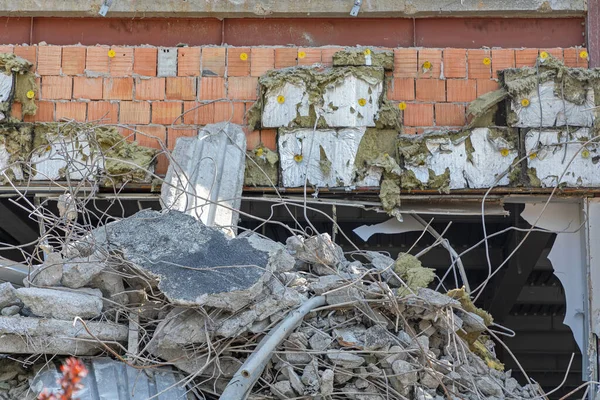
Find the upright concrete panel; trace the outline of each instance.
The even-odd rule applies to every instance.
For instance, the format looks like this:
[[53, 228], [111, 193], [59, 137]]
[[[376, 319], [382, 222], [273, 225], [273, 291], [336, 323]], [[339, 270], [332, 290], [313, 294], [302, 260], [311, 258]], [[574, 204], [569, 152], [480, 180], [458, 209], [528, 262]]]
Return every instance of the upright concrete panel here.
[[159, 48], [158, 53], [157, 76], [162, 77], [172, 77], [177, 76], [177, 48]]
[[379, 102], [383, 87], [383, 81], [378, 79], [371, 79], [368, 81], [356, 76], [350, 74], [343, 79], [328, 86], [323, 95], [324, 112], [323, 117], [329, 127], [371, 127], [375, 126], [374, 118], [379, 110]]
[[297, 84], [289, 82], [282, 86], [268, 90], [264, 96], [264, 105], [262, 117], [262, 123], [263, 127], [270, 127], [277, 128], [286, 126], [297, 117], [305, 117], [309, 115], [308, 94], [306, 90], [306, 85], [302, 82]]

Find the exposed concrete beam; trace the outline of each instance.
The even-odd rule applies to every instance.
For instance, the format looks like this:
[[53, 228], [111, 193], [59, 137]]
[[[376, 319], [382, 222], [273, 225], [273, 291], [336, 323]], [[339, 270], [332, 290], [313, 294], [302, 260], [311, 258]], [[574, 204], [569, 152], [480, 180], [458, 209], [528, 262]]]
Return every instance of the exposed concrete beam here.
[[[349, 17], [354, 0], [308, 0], [304, 1], [290, 0], [226, 0], [148, 1], [114, 0], [107, 17], [254, 17], [258, 16], [275, 17]], [[541, 13], [550, 16], [584, 15], [586, 10], [586, 0], [455, 0], [365, 0], [362, 5], [358, 17], [415, 17], [438, 16], [534, 16], [539, 17]], [[78, 0], [0, 0], [0, 16], [98, 16], [103, 0], [82, 1]]]

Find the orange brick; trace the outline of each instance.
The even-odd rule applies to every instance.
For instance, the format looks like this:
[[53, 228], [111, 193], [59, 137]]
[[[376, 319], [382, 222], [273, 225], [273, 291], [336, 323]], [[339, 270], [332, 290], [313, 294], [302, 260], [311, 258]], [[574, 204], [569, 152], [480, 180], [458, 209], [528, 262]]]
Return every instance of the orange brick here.
[[53, 102], [45, 101], [38, 101], [37, 104], [37, 111], [35, 115], [28, 115], [24, 116], [24, 122], [51, 122], [55, 121], [54, 114], [54, 110], [55, 106]]
[[221, 99], [225, 98], [225, 79], [218, 77], [202, 77], [200, 81], [200, 87], [199, 100], [214, 100]]
[[180, 100], [175, 102], [152, 102], [152, 123], [169, 125], [172, 124], [181, 124], [181, 120], [182, 108], [183, 104]]
[[497, 72], [505, 69], [514, 68], [515, 66], [515, 51], [511, 49], [495, 49], [491, 51], [492, 67], [492, 77], [497, 79], [498, 75]]
[[[154, 148], [164, 151], [167, 149], [167, 144], [166, 127], [159, 125], [144, 125], [140, 126], [136, 126], [136, 131], [135, 137], [138, 144], [142, 146]], [[168, 157], [164, 154], [157, 154], [157, 162], [155, 168], [155, 174], [164, 175], [168, 168]]]
[[20, 120], [24, 119], [23, 118], [22, 109], [22, 105], [21, 103], [13, 102], [12, 107], [11, 105], [10, 117]]
[[117, 126], [115, 128], [123, 138], [124, 141], [130, 142], [134, 142], [135, 140], [135, 127], [133, 126]]
[[90, 122], [95, 122], [105, 124], [116, 124], [118, 121], [118, 104], [102, 101], [98, 102], [88, 102], [88, 109], [87, 120]]
[[198, 128], [178, 127], [168, 127], [167, 130], [167, 139], [168, 149], [172, 151], [175, 147], [177, 139], [181, 137], [196, 137], [198, 134]]
[[227, 48], [227, 75], [231, 77], [232, 76], [246, 76], [250, 75], [251, 55], [251, 48]]
[[540, 53], [541, 51], [545, 51], [552, 56], [557, 59], [563, 61], [564, 59], [563, 49], [561, 48], [552, 48], [550, 49], [540, 49]]
[[110, 68], [110, 72], [111, 76], [117, 76], [121, 77], [126, 76], [131, 76], [133, 72], [133, 48], [121, 47], [115, 47], [111, 49], [115, 52], [115, 56], [111, 58], [109, 57]]
[[517, 68], [525, 66], [535, 66], [537, 60], [538, 54], [538, 49], [521, 49], [515, 51], [515, 64]]
[[140, 47], [134, 49], [134, 73], [144, 76], [156, 76], [157, 72], [157, 48], [152, 48]]
[[62, 54], [62, 48], [59, 46], [38, 46], [38, 59], [37, 72], [41, 75], [60, 75], [61, 70]]
[[566, 48], [568, 49], [564, 49], [564, 62], [566, 66], [571, 67], [577, 67], [578, 65], [577, 61], [578, 63], [579, 54], [580, 50], [575, 48]]
[[250, 150], [249, 151], [253, 150], [260, 145], [260, 131], [256, 130], [254, 131], [250, 131], [246, 128], [244, 128], [245, 136], [246, 134], [247, 150]]
[[169, 100], [192, 100], [196, 99], [196, 84], [197, 78], [193, 77], [166, 77], [166, 98]]
[[403, 134], [411, 135], [415, 135], [419, 132], [417, 132], [417, 128], [407, 127], [403, 127]]
[[93, 46], [95, 47], [87, 47], [86, 62], [86, 70], [94, 73], [109, 74], [109, 60], [108, 51], [111, 50], [107, 47]]
[[482, 96], [482, 95], [496, 90], [500, 88], [500, 86], [498, 82], [494, 80], [482, 79], [478, 79], [477, 82], [477, 97]]
[[251, 76], [260, 76], [270, 70], [274, 68], [275, 57], [273, 48], [266, 48], [256, 47], [251, 49]]
[[487, 79], [491, 78], [491, 55], [489, 50], [468, 50], [468, 74], [469, 78], [476, 79]]
[[423, 101], [446, 101], [446, 92], [445, 81], [438, 79], [416, 79], [416, 100]]
[[33, 64], [31, 71], [34, 72], [36, 71], [37, 57], [37, 46], [14, 46], [14, 54], [29, 61]]
[[73, 77], [73, 99], [85, 99], [98, 100], [103, 98], [103, 78]]
[[469, 102], [473, 100], [477, 97], [476, 80], [447, 80], [447, 98], [448, 102]]
[[417, 50], [411, 49], [395, 49], [394, 52], [394, 72], [393, 70], [394, 77], [407, 78], [417, 78], [418, 64]]
[[139, 77], [135, 79], [135, 98], [138, 100], [164, 100], [166, 87], [165, 78], [158, 78], [154, 77], [148, 78], [139, 78]]
[[276, 48], [275, 51], [275, 62], [274, 67], [277, 69], [295, 66], [297, 65], [297, 58], [298, 48]]
[[408, 104], [406, 109], [404, 111], [404, 125], [409, 126], [432, 126], [434, 118], [433, 109], [433, 104]]
[[391, 79], [387, 94], [389, 100], [406, 101], [415, 100], [415, 80], [411, 78], [396, 78]]
[[78, 75], [83, 74], [85, 70], [86, 56], [86, 51], [85, 47], [80, 46], [74, 47], [62, 47], [62, 73], [66, 75]]
[[344, 49], [340, 47], [338, 48], [328, 48], [322, 49], [322, 54], [321, 56], [322, 60], [322, 64], [329, 67], [333, 65], [333, 56], [336, 52], [341, 51]]
[[133, 78], [122, 78], [104, 78], [103, 97], [104, 99], [113, 100], [133, 100]]
[[258, 78], [254, 77], [232, 77], [228, 79], [228, 98], [238, 100], [256, 100], [257, 96]]
[[312, 48], [298, 48], [298, 65], [303, 65], [308, 66], [316, 64], [321, 62], [322, 57], [321, 50]]
[[267, 130], [261, 130], [260, 133], [260, 139], [263, 146], [273, 151], [277, 151], [277, 130], [271, 129]]
[[69, 100], [71, 99], [72, 91], [72, 78], [67, 76], [43, 76], [41, 83], [42, 87], [41, 91], [41, 95], [43, 99], [52, 99], [59, 100], [57, 99]]
[[466, 78], [467, 69], [466, 68], [467, 64], [466, 59], [466, 49], [449, 49], [444, 50], [443, 56], [444, 64], [444, 74], [446, 78]]
[[214, 123], [222, 122], [226, 122], [226, 121], [237, 124], [243, 124], [244, 117], [245, 111], [245, 107], [244, 103], [240, 102], [232, 102], [225, 101], [221, 102], [216, 102], [214, 105]]
[[126, 124], [148, 124], [150, 121], [150, 102], [128, 101], [121, 101], [120, 104], [120, 109], [119, 122]]
[[177, 76], [200, 76], [200, 69], [201, 49], [198, 47], [185, 47], [178, 49], [178, 63], [177, 70], [178, 68]]
[[589, 56], [584, 58], [581, 57], [581, 52], [583, 52], [587, 53], [587, 49], [583, 48], [581, 48], [577, 50], [579, 50], [578, 63], [578, 67], [583, 68], [589, 68]]
[[442, 103], [436, 103], [435, 106], [435, 120], [436, 126], [462, 126], [466, 123], [465, 112], [465, 106], [460, 104]]
[[14, 46], [10, 45], [0, 45], [0, 53], [14, 53]]
[[73, 120], [81, 122], [86, 122], [86, 116], [87, 104], [84, 102], [57, 102], [56, 105], [56, 120], [59, 121], [63, 119], [69, 120]]
[[188, 102], [184, 102], [184, 114], [183, 118], [185, 124], [202, 125], [210, 124], [214, 122], [214, 102], [208, 103], [202, 103], [190, 101]]
[[[421, 49], [418, 53], [418, 67], [419, 77], [426, 78], [439, 78], [441, 74], [442, 54], [442, 50], [426, 49]], [[431, 69], [425, 72], [422, 65], [428, 60], [431, 64]]]
[[224, 47], [207, 47], [202, 49], [202, 76], [225, 76], [225, 66], [226, 52]]

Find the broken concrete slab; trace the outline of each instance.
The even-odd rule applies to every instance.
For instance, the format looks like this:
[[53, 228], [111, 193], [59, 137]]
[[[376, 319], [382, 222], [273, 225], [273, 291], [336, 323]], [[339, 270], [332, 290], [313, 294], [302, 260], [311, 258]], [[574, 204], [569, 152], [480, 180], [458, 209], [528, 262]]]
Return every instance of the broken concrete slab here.
[[3, 308], [7, 306], [12, 305], [18, 302], [18, 299], [16, 295], [16, 292], [13, 286], [10, 282], [5, 282], [0, 284], [0, 308]]
[[116, 271], [106, 270], [95, 276], [89, 283], [91, 287], [99, 289], [102, 292], [104, 305], [103, 309], [109, 309], [119, 305], [126, 305], [128, 302], [128, 296], [125, 290], [123, 279]]
[[235, 238], [228, 241], [225, 234], [216, 228], [207, 227], [189, 215], [176, 211], [159, 212], [146, 210], [126, 219], [114, 222], [96, 230], [96, 243], [121, 254], [124, 260], [134, 264], [141, 272], [157, 279], [159, 288], [172, 303], [180, 305], [202, 305], [223, 308], [233, 312], [242, 308], [263, 292], [264, 285], [271, 275], [268, 270], [269, 252], [255, 248], [248, 238]]
[[102, 311], [102, 302], [100, 290], [98, 292], [99, 296], [78, 292], [71, 292], [59, 290], [36, 288], [21, 288], [16, 290], [16, 295], [31, 312], [33, 314], [40, 317], [53, 318], [64, 320], [71, 320], [76, 317], [84, 319], [89, 319], [98, 317]]
[[308, 95], [305, 83], [301, 81], [296, 83], [287, 82], [283, 85], [269, 88], [264, 95], [262, 117], [262, 126], [267, 128], [269, 127], [276, 128], [288, 126], [297, 117], [304, 118], [309, 117], [309, 108]]
[[64, 260], [59, 253], [52, 252], [52, 253], [47, 254], [45, 261], [42, 265], [36, 266], [33, 270], [30, 276], [30, 281], [32, 285], [37, 286], [48, 287], [60, 285], [62, 277]]
[[322, 234], [306, 238], [299, 236], [291, 236], [286, 241], [286, 247], [291, 254], [296, 258], [303, 261], [314, 264], [321, 264], [334, 267], [346, 259], [344, 257], [343, 249], [332, 241], [329, 234], [324, 233]]
[[85, 286], [93, 279], [101, 273], [106, 267], [105, 262], [98, 255], [94, 254], [88, 257], [76, 257], [68, 260], [64, 260], [62, 270], [62, 277], [61, 281], [64, 286], [71, 288], [80, 288]]
[[279, 129], [278, 147], [281, 161], [282, 181], [283, 187], [303, 187], [308, 177], [308, 185], [323, 187], [335, 187], [352, 186], [354, 182], [355, 160], [362, 138], [365, 132], [365, 128], [353, 128], [336, 130], [328, 129], [314, 131], [310, 129]]
[[181, 211], [193, 216], [208, 226], [220, 226], [231, 235], [235, 234], [244, 180], [246, 137], [240, 126], [226, 122], [204, 126], [200, 131], [198, 137], [190, 138], [182, 137], [177, 140], [173, 154], [173, 161], [170, 165], [161, 189], [161, 198], [166, 209]]

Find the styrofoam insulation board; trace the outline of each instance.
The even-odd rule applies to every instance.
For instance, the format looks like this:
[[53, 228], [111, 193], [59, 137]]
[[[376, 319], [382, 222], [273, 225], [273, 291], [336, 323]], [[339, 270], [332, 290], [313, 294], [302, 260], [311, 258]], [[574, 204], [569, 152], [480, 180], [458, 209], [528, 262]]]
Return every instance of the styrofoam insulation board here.
[[[508, 170], [514, 160], [518, 155], [518, 151], [513, 144], [502, 138], [491, 136], [489, 128], [478, 128], [471, 131], [470, 139], [473, 147], [471, 155], [471, 161], [469, 161], [465, 143], [467, 136], [454, 141], [449, 137], [438, 137], [430, 139], [424, 139], [429, 152], [423, 165], [411, 165], [408, 161], [405, 165], [405, 169], [413, 171], [417, 179], [426, 185], [429, 179], [429, 168], [437, 175], [445, 173], [447, 167], [450, 171], [450, 189], [479, 188], [487, 188], [493, 186], [507, 186], [510, 182], [507, 173], [496, 183], [498, 176]], [[502, 154], [503, 149], [509, 150], [506, 154]]]
[[[344, 79], [332, 84], [325, 89], [323, 96], [323, 117], [329, 127], [374, 127], [375, 123], [374, 119], [379, 110], [379, 102], [383, 88], [383, 80], [377, 80], [368, 82], [349, 73]], [[365, 101], [365, 105], [360, 105], [361, 98]]]
[[68, 176], [69, 179], [80, 180], [85, 177], [92, 179], [104, 165], [102, 156], [99, 154], [94, 157], [90, 157], [91, 151], [89, 142], [85, 136], [81, 135], [77, 140], [69, 137], [57, 137], [51, 140], [47, 147], [35, 150], [31, 157], [30, 162], [33, 170], [31, 180], [57, 180], [62, 179]]
[[[555, 95], [555, 82], [547, 82], [539, 85], [540, 97], [537, 88], [533, 90], [527, 95], [520, 98], [514, 98], [511, 103], [512, 110], [516, 113], [517, 121], [513, 126], [522, 128], [525, 127], [538, 128], [542, 127], [571, 126], [589, 127], [593, 126], [595, 101], [593, 88], [588, 88], [585, 102], [581, 105], [574, 104]], [[520, 103], [524, 99], [529, 100], [529, 104], [526, 108]], [[542, 103], [540, 120], [540, 98]]]
[[16, 180], [23, 180], [23, 169], [21, 164], [17, 163], [11, 163], [10, 158], [10, 154], [7, 150], [5, 145], [3, 141], [0, 141], [0, 182], [4, 181], [4, 173], [10, 176], [9, 172], [12, 172]]
[[309, 116], [308, 94], [306, 90], [306, 86], [302, 81], [298, 84], [293, 84], [288, 82], [284, 85], [267, 91], [264, 97], [264, 104], [262, 118], [262, 123], [263, 127], [272, 127], [274, 128], [285, 127], [298, 116]]
[[[308, 176], [308, 185], [320, 187], [345, 187], [353, 185], [354, 171], [354, 164], [359, 145], [366, 130], [365, 128], [348, 128], [339, 130], [329, 129], [320, 130], [304, 129], [279, 129], [278, 144], [282, 177], [282, 183], [284, 187], [304, 187], [306, 177]], [[330, 164], [330, 171], [326, 174], [321, 166], [321, 148]]]
[[[12, 74], [8, 75], [4, 73], [0, 73], [0, 103], [3, 103], [9, 101], [11, 95], [13, 90], [13, 85], [14, 79]], [[0, 121], [5, 120], [5, 114], [2, 112], [0, 112]]]
[[161, 190], [161, 197], [165, 208], [177, 210], [191, 215], [208, 226], [220, 226], [232, 237], [236, 232], [238, 216], [236, 210], [240, 209], [245, 166], [246, 137], [241, 127], [227, 122], [209, 125], [200, 130], [198, 137], [184, 137], [177, 139], [171, 162]]
[[[554, 187], [559, 183], [574, 187], [595, 187], [600, 186], [600, 166], [597, 162], [600, 156], [600, 144], [596, 141], [592, 142], [581, 149], [582, 145], [591, 137], [592, 132], [587, 128], [580, 128], [571, 134], [568, 139], [564, 131], [560, 130], [530, 130], [525, 137], [525, 146], [527, 154], [532, 156], [527, 158], [528, 168], [535, 168], [536, 175], [541, 182], [542, 187]], [[566, 169], [567, 171], [559, 182], [559, 178]], [[572, 158], [573, 162], [569, 164]]]

